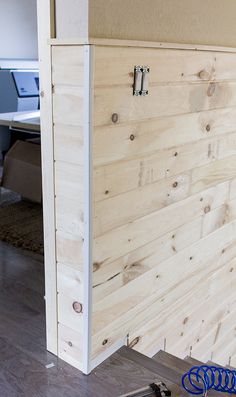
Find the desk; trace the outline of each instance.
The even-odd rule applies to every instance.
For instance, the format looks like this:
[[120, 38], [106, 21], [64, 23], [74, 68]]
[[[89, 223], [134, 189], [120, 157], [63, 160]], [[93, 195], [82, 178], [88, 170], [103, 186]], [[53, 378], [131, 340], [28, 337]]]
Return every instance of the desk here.
[[23, 131], [27, 132], [40, 133], [40, 111], [34, 111], [30, 112], [29, 111], [25, 112], [16, 112], [4, 113], [0, 113], [0, 126], [4, 126], [9, 127], [10, 130]]

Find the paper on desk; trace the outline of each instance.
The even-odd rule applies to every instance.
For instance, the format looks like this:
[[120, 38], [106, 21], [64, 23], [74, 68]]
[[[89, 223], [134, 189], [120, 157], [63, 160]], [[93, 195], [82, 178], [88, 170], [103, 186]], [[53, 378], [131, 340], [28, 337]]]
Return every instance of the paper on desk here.
[[18, 122], [23, 121], [30, 119], [39, 118], [40, 116], [40, 111], [35, 111], [37, 112], [31, 112], [23, 113], [16, 115], [13, 117], [13, 121], [20, 121]]

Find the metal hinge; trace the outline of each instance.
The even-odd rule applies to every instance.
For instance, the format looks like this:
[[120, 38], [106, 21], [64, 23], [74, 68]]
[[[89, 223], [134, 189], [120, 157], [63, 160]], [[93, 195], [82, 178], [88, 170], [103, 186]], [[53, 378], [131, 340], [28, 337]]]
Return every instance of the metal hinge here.
[[138, 96], [144, 96], [148, 95], [148, 76], [150, 72], [150, 68], [147, 66], [135, 66], [134, 69], [134, 80], [133, 91], [133, 95]]

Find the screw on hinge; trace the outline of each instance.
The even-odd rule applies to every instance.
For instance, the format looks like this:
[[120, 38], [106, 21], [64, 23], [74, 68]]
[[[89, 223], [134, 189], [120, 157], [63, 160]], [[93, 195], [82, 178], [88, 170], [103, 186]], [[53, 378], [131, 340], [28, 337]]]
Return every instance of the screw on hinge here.
[[147, 66], [135, 66], [134, 69], [134, 76], [133, 95], [136, 96], [144, 96], [148, 95], [148, 86], [149, 84], [148, 79], [148, 75], [150, 71], [150, 68]]

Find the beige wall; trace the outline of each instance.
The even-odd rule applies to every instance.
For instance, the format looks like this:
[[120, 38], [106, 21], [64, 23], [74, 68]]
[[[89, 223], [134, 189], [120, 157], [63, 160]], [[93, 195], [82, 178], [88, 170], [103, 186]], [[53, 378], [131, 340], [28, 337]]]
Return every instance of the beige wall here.
[[236, 0], [230, 0], [144, 0], [90, 0], [90, 35], [96, 37], [103, 37], [127, 39], [133, 39], [185, 43], [210, 44], [228, 46], [236, 46]]
[[[236, 13], [236, 0], [230, 0], [134, 0], [69, 0], [66, 2], [59, 0], [55, 0], [58, 4], [57, 10], [60, 17], [58, 24], [58, 36], [63, 38], [74, 37], [81, 37], [81, 12], [85, 12], [83, 19], [85, 21], [87, 17], [87, 12], [84, 4], [89, 1], [89, 27], [90, 37], [129, 39], [184, 43], [205, 44], [228, 46], [236, 46], [236, 25], [235, 21]], [[66, 27], [66, 21], [71, 21]], [[84, 35], [87, 29], [82, 29]]]

